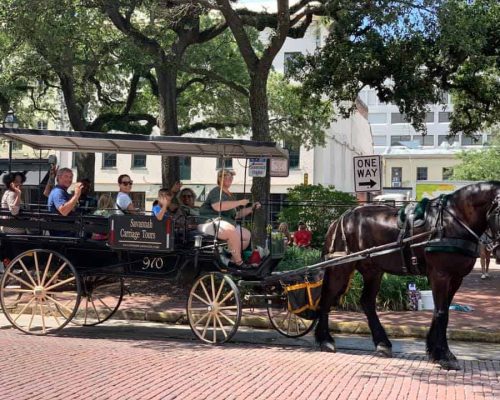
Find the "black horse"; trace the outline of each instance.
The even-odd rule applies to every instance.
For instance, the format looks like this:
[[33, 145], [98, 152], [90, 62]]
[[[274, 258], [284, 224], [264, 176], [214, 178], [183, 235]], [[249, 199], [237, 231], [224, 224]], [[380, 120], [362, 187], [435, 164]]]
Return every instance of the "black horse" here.
[[[398, 222], [398, 209], [382, 205], [371, 205], [361, 206], [349, 211], [331, 225], [327, 234], [323, 253], [326, 258], [333, 258], [344, 252], [352, 253], [394, 242], [401, 244], [393, 251], [326, 269], [319, 312], [319, 321], [315, 331], [315, 337], [322, 351], [335, 351], [335, 342], [328, 329], [328, 315], [331, 307], [338, 305], [340, 298], [347, 290], [354, 270], [358, 270], [363, 278], [364, 285], [361, 297], [361, 304], [368, 320], [377, 354], [388, 357], [392, 356], [392, 345], [376, 313], [376, 298], [384, 272], [399, 275], [427, 275], [432, 289], [435, 307], [431, 326], [427, 336], [427, 350], [430, 360], [437, 362], [445, 369], [460, 369], [457, 359], [449, 349], [446, 336], [449, 316], [449, 306], [464, 277], [472, 271], [477, 255], [479, 238], [488, 227], [488, 219], [498, 221], [499, 209], [500, 182], [489, 182], [470, 185], [460, 189], [449, 195], [430, 200], [421, 211], [423, 217], [420, 224], [408, 214], [404, 223]], [[498, 239], [498, 226], [491, 226], [494, 236]], [[417, 235], [416, 240], [403, 240]]]

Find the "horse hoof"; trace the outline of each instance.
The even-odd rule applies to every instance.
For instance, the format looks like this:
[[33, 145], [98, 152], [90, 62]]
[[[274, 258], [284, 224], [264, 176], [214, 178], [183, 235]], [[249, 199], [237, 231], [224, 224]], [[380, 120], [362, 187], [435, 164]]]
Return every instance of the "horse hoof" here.
[[332, 342], [321, 342], [319, 345], [320, 351], [323, 352], [329, 352], [334, 353], [336, 352], [336, 348], [334, 343]]
[[458, 361], [456, 360], [439, 360], [438, 362], [441, 367], [442, 368], [446, 370], [461, 370], [461, 368]]
[[392, 353], [392, 348], [388, 346], [383, 344], [380, 344], [376, 346], [376, 348], [375, 355], [381, 357], [388, 358], [392, 358], [393, 354]]

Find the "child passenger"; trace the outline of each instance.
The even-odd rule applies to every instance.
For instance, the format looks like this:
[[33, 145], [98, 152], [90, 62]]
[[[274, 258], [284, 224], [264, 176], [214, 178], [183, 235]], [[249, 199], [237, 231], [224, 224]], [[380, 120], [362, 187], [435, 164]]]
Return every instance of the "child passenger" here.
[[170, 190], [166, 188], [161, 188], [158, 193], [158, 204], [153, 207], [152, 211], [156, 218], [160, 221], [164, 220], [170, 217], [171, 212], [169, 208], [172, 202], [173, 196]]

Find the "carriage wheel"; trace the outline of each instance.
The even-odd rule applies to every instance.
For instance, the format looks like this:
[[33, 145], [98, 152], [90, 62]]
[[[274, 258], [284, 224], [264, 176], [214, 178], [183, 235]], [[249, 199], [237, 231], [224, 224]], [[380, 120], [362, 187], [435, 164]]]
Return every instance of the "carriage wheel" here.
[[286, 294], [280, 285], [279, 287], [268, 288], [266, 292], [266, 303], [268, 315], [272, 326], [281, 334], [287, 337], [296, 338], [303, 336], [310, 332], [315, 326], [317, 319], [313, 320], [304, 319], [288, 310], [288, 303]]
[[103, 323], [112, 317], [119, 308], [122, 301], [125, 289], [123, 279], [118, 279], [110, 277], [88, 276], [83, 279], [83, 290], [82, 297], [78, 311], [71, 322], [83, 326], [94, 326]]
[[56, 332], [63, 328], [74, 316], [78, 308], [81, 290], [80, 281], [75, 268], [63, 255], [51, 250], [36, 249], [27, 251], [14, 258], [5, 271], [0, 284], [0, 301], [4, 314], [13, 326], [24, 332], [32, 334], [43, 335]]
[[236, 332], [240, 323], [242, 310], [240, 297], [238, 288], [229, 276], [217, 272], [213, 272], [202, 276], [195, 282], [190, 292], [187, 307], [187, 313], [190, 326], [194, 334], [202, 341], [213, 344], [223, 343], [231, 339]]

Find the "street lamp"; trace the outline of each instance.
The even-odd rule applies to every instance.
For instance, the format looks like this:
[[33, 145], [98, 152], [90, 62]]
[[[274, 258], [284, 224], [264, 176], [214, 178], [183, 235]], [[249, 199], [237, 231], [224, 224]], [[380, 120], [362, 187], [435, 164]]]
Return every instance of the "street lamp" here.
[[4, 128], [15, 129], [17, 129], [19, 126], [18, 120], [13, 110], [11, 108], [7, 113], [3, 122], [3, 124]]
[[[7, 113], [3, 122], [3, 126], [4, 128], [13, 129], [17, 129], [19, 126], [18, 120], [13, 110], [9, 109]], [[13, 144], [12, 139], [8, 141], [9, 145], [9, 173], [11, 172], [12, 162], [12, 150]]]

